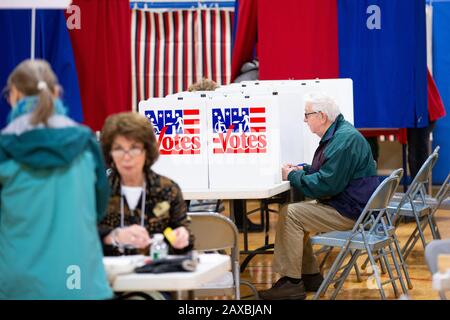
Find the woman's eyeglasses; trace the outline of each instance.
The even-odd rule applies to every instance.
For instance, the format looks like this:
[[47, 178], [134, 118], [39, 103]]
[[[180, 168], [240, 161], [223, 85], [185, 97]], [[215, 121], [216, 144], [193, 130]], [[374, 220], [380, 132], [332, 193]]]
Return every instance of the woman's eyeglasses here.
[[125, 150], [121, 148], [113, 149], [111, 152], [112, 157], [117, 158], [122, 158], [127, 154], [131, 157], [135, 157], [141, 155], [144, 151], [144, 149], [142, 148], [135, 147], [128, 150]]

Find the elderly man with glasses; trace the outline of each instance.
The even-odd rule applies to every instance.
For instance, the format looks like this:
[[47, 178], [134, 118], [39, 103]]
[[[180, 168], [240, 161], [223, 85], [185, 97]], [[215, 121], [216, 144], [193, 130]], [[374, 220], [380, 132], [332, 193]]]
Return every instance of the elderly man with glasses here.
[[323, 279], [314, 256], [309, 234], [314, 233], [351, 229], [371, 195], [379, 184], [375, 165], [369, 144], [361, 134], [350, 123], [345, 120], [333, 98], [323, 93], [310, 93], [305, 98], [305, 115], [304, 120], [308, 125], [312, 133], [318, 135], [321, 139], [311, 165], [299, 165], [287, 164], [282, 167], [283, 180], [289, 180], [293, 188], [301, 192], [304, 196], [314, 200], [287, 204], [282, 207], [277, 225], [273, 270], [282, 276], [269, 290], [260, 291], [260, 297], [267, 300], [288, 299], [305, 299], [307, 291], [317, 291]]

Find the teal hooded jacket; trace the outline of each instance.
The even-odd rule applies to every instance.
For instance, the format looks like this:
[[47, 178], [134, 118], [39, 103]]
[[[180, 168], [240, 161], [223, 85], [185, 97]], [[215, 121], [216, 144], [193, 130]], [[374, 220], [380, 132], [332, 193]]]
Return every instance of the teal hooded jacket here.
[[97, 229], [97, 222], [103, 218], [109, 197], [109, 188], [103, 158], [96, 140], [91, 130], [74, 122], [64, 115], [64, 110], [56, 99], [56, 112], [50, 119], [47, 127], [39, 126], [35, 127], [30, 124], [31, 112], [35, 103], [34, 99], [23, 99], [14, 110], [9, 117], [10, 123], [0, 134], [0, 299], [107, 299], [112, 297], [112, 291], [108, 284], [102, 261], [102, 251]]

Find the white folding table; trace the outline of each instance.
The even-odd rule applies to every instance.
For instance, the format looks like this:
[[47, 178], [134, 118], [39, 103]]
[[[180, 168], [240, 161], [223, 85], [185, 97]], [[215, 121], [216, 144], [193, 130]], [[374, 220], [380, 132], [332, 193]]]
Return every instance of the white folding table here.
[[[185, 200], [207, 200], [211, 199], [230, 200], [261, 200], [264, 206], [264, 210], [266, 214], [265, 235], [265, 245], [255, 250], [248, 250], [248, 240], [247, 219], [243, 218], [244, 240], [244, 250], [239, 251], [242, 254], [248, 254], [248, 255], [241, 265], [241, 272], [244, 270], [250, 260], [257, 254], [273, 253], [267, 250], [273, 248], [273, 244], [268, 244], [268, 234], [269, 228], [268, 209], [267, 205], [264, 201], [291, 190], [289, 181], [284, 181], [282, 182], [271, 186], [256, 188], [241, 188], [238, 186], [232, 189], [218, 189], [196, 190], [182, 190], [183, 196]], [[232, 216], [232, 220], [234, 214], [233, 201], [230, 201], [230, 212]]]
[[199, 289], [204, 285], [220, 277], [229, 272], [231, 265], [230, 257], [226, 255], [212, 253], [210, 254], [198, 254], [199, 262], [195, 271], [191, 272], [175, 272], [155, 274], [149, 273], [129, 273], [112, 276], [108, 272], [108, 266], [114, 265], [114, 259], [123, 259], [127, 257], [105, 257], [104, 262], [107, 273], [110, 280], [113, 291], [118, 292], [138, 292], [161, 291], [174, 291], [178, 293], [182, 291], [188, 291], [192, 299], [192, 290]]

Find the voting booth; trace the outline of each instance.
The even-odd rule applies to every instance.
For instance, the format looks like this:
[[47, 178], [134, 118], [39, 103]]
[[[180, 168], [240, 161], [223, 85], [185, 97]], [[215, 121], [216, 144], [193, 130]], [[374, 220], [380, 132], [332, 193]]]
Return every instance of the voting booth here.
[[158, 173], [168, 177], [178, 183], [183, 190], [201, 190], [208, 189], [209, 185], [208, 176], [208, 165], [206, 123], [206, 98], [198, 96], [185, 97], [155, 98], [139, 102], [139, 112], [148, 118], [152, 124], [155, 132], [159, 147], [160, 155], [158, 160], [153, 166], [153, 170]]
[[311, 163], [320, 138], [311, 132], [304, 120], [304, 97], [307, 93], [322, 92], [330, 95], [335, 99], [345, 120], [354, 123], [353, 106], [353, 87], [351, 79], [326, 79], [315, 80], [247, 81], [220, 87], [214, 91], [182, 92], [162, 98], [150, 99], [139, 104], [139, 112], [145, 115], [153, 124], [160, 150], [160, 158], [154, 166], [154, 170], [176, 181], [183, 190], [209, 190], [232, 189], [236, 190], [272, 186], [281, 182], [281, 165], [286, 164]]
[[351, 79], [317, 79], [315, 80], [284, 80], [244, 81], [240, 83], [221, 87], [216, 90], [228, 95], [239, 93], [246, 95], [255, 95], [266, 94], [270, 92], [277, 94], [278, 105], [280, 109], [281, 147], [280, 159], [282, 164], [289, 163], [293, 164], [304, 163], [311, 163], [316, 149], [319, 144], [320, 138], [316, 135], [310, 132], [308, 125], [304, 121], [304, 97], [307, 93], [316, 92], [322, 92], [331, 96], [335, 99], [344, 118], [354, 125], [353, 100], [353, 83]]
[[262, 95], [256, 96], [236, 94], [229, 96], [214, 96], [209, 100], [207, 113], [209, 174], [211, 189], [223, 189], [258, 188], [270, 186], [281, 182], [280, 163], [280, 136], [279, 109], [276, 99], [271, 95]]

